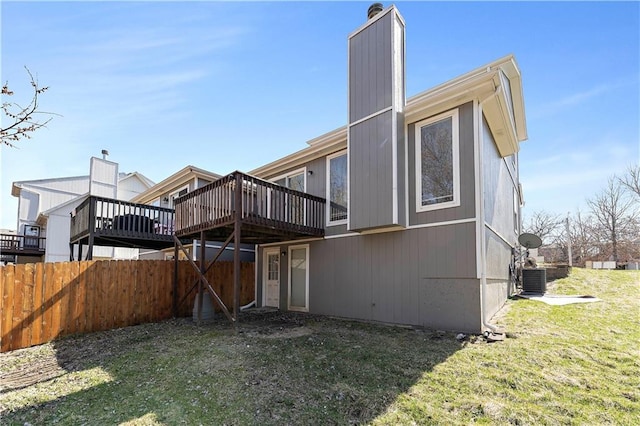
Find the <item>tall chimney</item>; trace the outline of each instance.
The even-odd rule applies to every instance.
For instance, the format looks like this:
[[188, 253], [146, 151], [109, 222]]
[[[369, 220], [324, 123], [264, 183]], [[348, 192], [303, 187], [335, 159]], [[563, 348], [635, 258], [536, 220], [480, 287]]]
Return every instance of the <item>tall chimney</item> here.
[[348, 230], [363, 231], [385, 228], [404, 226], [406, 221], [405, 196], [405, 151], [404, 146], [405, 68], [405, 30], [404, 21], [394, 5], [384, 9], [379, 2], [369, 6], [367, 14], [368, 20], [348, 37], [348, 129], [349, 191]]

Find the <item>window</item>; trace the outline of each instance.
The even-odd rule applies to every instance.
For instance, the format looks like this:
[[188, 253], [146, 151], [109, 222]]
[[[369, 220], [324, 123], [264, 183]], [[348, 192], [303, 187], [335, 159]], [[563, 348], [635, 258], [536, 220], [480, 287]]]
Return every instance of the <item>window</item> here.
[[459, 151], [458, 128], [458, 109], [416, 123], [415, 130], [416, 174], [417, 178], [416, 191], [416, 205], [417, 211], [424, 211], [458, 206], [460, 202], [459, 197]]
[[173, 208], [175, 204], [175, 200], [181, 196], [186, 194], [188, 191], [188, 186], [185, 187], [177, 191], [172, 193], [168, 198], [168, 199], [169, 205], [168, 203], [169, 208]]
[[[305, 220], [306, 214], [306, 201], [300, 197], [274, 193], [269, 196], [271, 213], [270, 217], [275, 219], [288, 221], [292, 223], [303, 225], [307, 222]], [[306, 169], [301, 169], [292, 172], [284, 176], [274, 179], [272, 183], [300, 192], [306, 192]], [[284, 212], [284, 216], [282, 216], [281, 212]]]
[[520, 234], [519, 233], [519, 221], [518, 219], [519, 201], [518, 191], [514, 186], [513, 191], [513, 206], [514, 230], [516, 235]]
[[305, 171], [301, 170], [288, 175], [284, 176], [273, 181], [276, 184], [296, 191], [305, 192]]
[[327, 216], [329, 224], [337, 224], [346, 223], [347, 218], [348, 194], [347, 156], [346, 150], [327, 157]]

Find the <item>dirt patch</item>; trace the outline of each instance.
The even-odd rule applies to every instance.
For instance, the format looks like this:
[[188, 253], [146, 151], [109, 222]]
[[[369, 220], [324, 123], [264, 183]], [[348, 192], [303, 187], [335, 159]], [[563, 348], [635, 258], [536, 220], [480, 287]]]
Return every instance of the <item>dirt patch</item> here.
[[314, 332], [310, 328], [302, 326], [303, 327], [285, 328], [265, 328], [260, 330], [247, 332], [246, 335], [248, 336], [261, 338], [268, 339], [288, 339], [306, 336], [310, 335]]
[[66, 373], [66, 370], [59, 365], [56, 357], [52, 354], [47, 354], [27, 364], [19, 364], [13, 363], [15, 357], [19, 358], [22, 353], [14, 353], [19, 351], [15, 351], [6, 356], [3, 354], [0, 358], [0, 362], [5, 363], [14, 364], [14, 367], [8, 371], [0, 374], [0, 393], [23, 388], [58, 377]]

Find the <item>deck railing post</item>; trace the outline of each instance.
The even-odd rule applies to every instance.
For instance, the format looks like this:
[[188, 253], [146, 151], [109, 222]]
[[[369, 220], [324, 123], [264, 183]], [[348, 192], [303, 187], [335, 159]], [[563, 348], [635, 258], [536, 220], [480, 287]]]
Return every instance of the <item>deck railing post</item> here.
[[238, 172], [235, 175], [235, 210], [234, 233], [234, 287], [233, 310], [236, 323], [237, 323], [239, 318], [240, 296], [240, 255], [241, 231], [243, 212], [242, 200], [243, 180], [243, 175]]
[[173, 317], [176, 318], [178, 317], [178, 281], [179, 251], [178, 244], [174, 241], [174, 257], [173, 280], [173, 296], [172, 305]]
[[206, 272], [205, 257], [206, 246], [205, 241], [205, 235], [204, 231], [201, 231], [199, 244], [200, 244], [199, 260], [200, 274], [201, 275], [198, 290], [198, 297], [197, 320], [197, 324], [200, 325], [202, 317], [203, 301], [204, 276]]

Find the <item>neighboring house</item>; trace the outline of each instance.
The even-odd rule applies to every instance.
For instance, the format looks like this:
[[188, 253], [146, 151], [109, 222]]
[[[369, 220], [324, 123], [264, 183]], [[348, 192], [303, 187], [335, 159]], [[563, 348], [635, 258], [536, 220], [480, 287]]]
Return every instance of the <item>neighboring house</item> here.
[[[309, 141], [308, 147], [243, 175], [239, 171], [176, 200], [176, 234], [180, 237], [213, 236], [257, 243], [256, 303], [261, 306], [358, 319], [475, 332], [494, 328], [488, 322], [503, 304], [512, 290], [509, 272], [520, 231], [523, 196], [519, 180], [518, 149], [527, 136], [521, 74], [513, 56], [509, 55], [405, 100], [405, 41], [404, 20], [393, 5], [375, 14], [348, 37], [348, 125]], [[238, 293], [239, 279], [235, 277], [234, 288]], [[237, 297], [232, 310], [239, 311]]]
[[[9, 251], [3, 243], [2, 252], [6, 254], [10, 251], [17, 256], [17, 262], [22, 263], [43, 261], [47, 262], [68, 261], [70, 257], [70, 215], [78, 205], [90, 195], [106, 196], [121, 200], [127, 200], [151, 187], [154, 183], [140, 173], [118, 173], [118, 164], [107, 160], [92, 157], [90, 161], [90, 174], [85, 176], [68, 177], [14, 182], [12, 188], [12, 195], [18, 198], [17, 234], [20, 240], [14, 240], [14, 247]], [[95, 247], [93, 258], [133, 259], [137, 258], [138, 250], [129, 248]]]
[[[173, 209], [175, 200], [179, 197], [219, 179], [220, 175], [189, 165], [132, 198], [132, 202], [153, 206]], [[174, 259], [174, 247], [161, 250], [140, 250], [139, 259], [143, 260], [150, 259]], [[206, 258], [212, 258], [220, 247], [222, 243], [213, 241], [206, 241]], [[242, 260], [252, 262], [254, 258], [254, 245], [242, 245]], [[197, 261], [199, 250], [199, 240], [194, 240], [184, 244], [193, 255]], [[230, 245], [222, 256], [220, 260], [233, 260], [233, 245]], [[170, 224], [172, 229], [174, 224]]]

